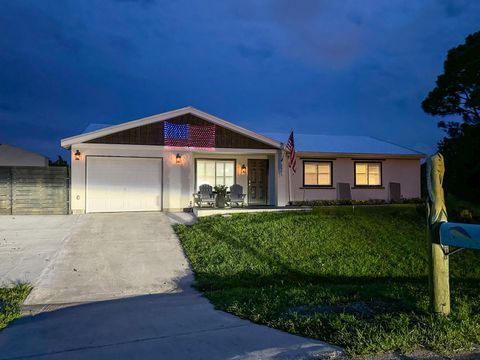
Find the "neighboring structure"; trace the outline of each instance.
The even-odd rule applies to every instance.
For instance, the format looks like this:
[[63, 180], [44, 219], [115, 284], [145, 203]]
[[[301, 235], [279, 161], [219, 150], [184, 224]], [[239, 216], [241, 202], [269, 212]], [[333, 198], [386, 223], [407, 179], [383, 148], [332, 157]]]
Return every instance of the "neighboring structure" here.
[[261, 135], [191, 107], [180, 109], [114, 126], [100, 125], [89, 126], [84, 134], [61, 140], [62, 148], [71, 149], [71, 209], [72, 213], [97, 212], [143, 211], [178, 210], [192, 205], [194, 192], [203, 184], [217, 185], [222, 184], [229, 186], [237, 182], [245, 189], [247, 204], [281, 206], [293, 201], [331, 199], [346, 197], [362, 200], [371, 199], [411, 198], [420, 197], [420, 160], [424, 155], [412, 150], [368, 137], [296, 135], [297, 161], [297, 173], [291, 175], [287, 165], [288, 155], [284, 152], [282, 141], [286, 141], [287, 135], [277, 134]]
[[10, 145], [6, 144], [0, 144], [0, 166], [17, 166], [40, 167], [44, 167], [48, 166], [48, 158], [44, 156]]
[[69, 192], [68, 181], [69, 183], [68, 167], [53, 167], [49, 166], [48, 158], [11, 145], [3, 144], [0, 147], [0, 215], [41, 214], [69, 214], [69, 209], [68, 196]]

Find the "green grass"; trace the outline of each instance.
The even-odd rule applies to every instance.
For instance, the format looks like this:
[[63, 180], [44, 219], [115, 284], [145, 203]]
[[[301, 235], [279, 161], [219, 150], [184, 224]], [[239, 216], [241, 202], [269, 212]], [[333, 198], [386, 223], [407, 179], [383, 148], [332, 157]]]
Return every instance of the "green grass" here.
[[4, 328], [12, 321], [20, 316], [20, 307], [23, 302], [28, 295], [31, 290], [31, 286], [27, 284], [17, 284], [13, 286], [5, 288], [0, 288], [0, 331]]
[[216, 307], [253, 321], [290, 332], [344, 346], [349, 354], [365, 354], [395, 351], [409, 352], [421, 347], [444, 354], [470, 350], [474, 344], [480, 344], [480, 292], [477, 285], [480, 278], [480, 252], [465, 250], [451, 257], [452, 315], [448, 318], [439, 318], [429, 313], [425, 220], [415, 205], [392, 206], [360, 207], [333, 207], [317, 208], [312, 213], [270, 213], [203, 218], [194, 226], [179, 225], [176, 229], [196, 275], [196, 285], [212, 302]]

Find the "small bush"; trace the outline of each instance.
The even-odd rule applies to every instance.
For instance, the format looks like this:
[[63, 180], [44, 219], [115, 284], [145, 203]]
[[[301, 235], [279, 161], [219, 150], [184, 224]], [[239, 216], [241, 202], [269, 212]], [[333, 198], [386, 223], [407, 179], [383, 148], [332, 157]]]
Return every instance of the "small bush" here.
[[376, 205], [399, 204], [423, 204], [424, 200], [417, 198], [413, 198], [411, 199], [402, 199], [399, 201], [387, 201], [383, 199], [356, 200], [322, 200], [300, 201], [295, 201], [291, 202], [291, 206], [308, 206], [312, 207], [331, 206], [337, 206], [368, 205]]
[[30, 292], [32, 288], [29, 284], [16, 284], [15, 286], [4, 288], [0, 288], [0, 330], [6, 327], [8, 323], [12, 321], [20, 316], [20, 307], [23, 302]]

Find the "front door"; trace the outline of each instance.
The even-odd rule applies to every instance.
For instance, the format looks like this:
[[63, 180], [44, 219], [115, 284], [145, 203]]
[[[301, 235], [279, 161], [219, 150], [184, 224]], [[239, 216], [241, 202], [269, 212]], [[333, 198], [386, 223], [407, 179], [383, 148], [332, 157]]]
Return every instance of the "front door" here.
[[248, 205], [267, 205], [268, 195], [268, 160], [258, 159], [248, 159]]

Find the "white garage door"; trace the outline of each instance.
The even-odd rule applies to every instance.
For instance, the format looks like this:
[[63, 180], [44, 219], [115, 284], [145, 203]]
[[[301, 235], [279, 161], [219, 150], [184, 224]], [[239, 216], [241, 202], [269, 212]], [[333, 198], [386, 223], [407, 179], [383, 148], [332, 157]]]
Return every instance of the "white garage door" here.
[[158, 158], [107, 157], [98, 157], [88, 156], [86, 168], [86, 212], [115, 212], [138, 211], [158, 211], [162, 209], [162, 159]]

